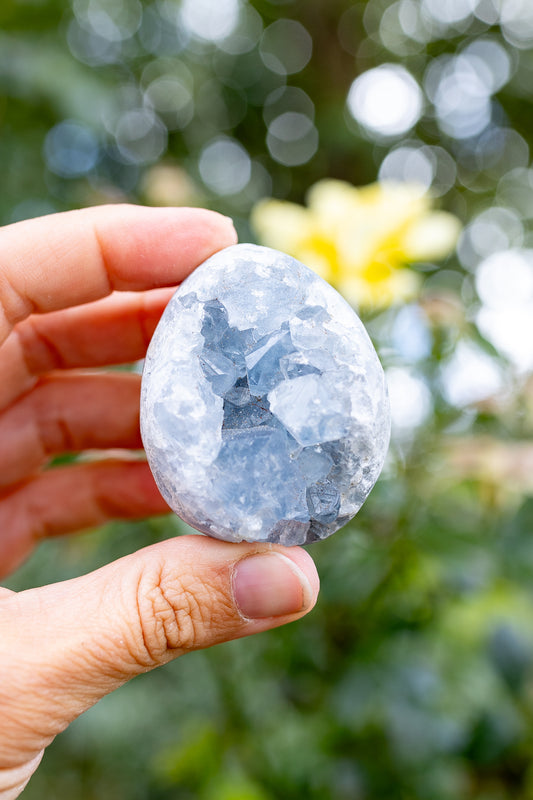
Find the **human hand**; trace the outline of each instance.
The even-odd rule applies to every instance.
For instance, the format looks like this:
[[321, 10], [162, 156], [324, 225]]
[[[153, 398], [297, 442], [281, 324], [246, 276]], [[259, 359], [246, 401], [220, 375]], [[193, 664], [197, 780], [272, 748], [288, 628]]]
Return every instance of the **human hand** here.
[[[137, 449], [141, 447], [138, 424], [140, 379], [136, 374], [96, 370], [103, 366], [142, 359], [148, 342], [172, 290], [163, 288], [175, 285], [211, 253], [235, 242], [235, 233], [228, 219], [200, 209], [153, 209], [111, 205], [18, 223], [0, 231], [0, 576], [7, 574], [27, 557], [39, 539], [97, 525], [111, 518], [137, 518], [168, 511], [145, 462], [128, 458], [99, 459], [45, 470], [52, 455], [67, 451]], [[40, 761], [45, 746], [77, 716], [128, 679], [195, 649], [258, 632], [298, 619], [315, 604], [319, 581], [312, 561], [304, 550], [273, 545], [228, 544], [200, 536], [184, 536], [148, 547], [83, 577], [17, 594], [0, 588], [0, 800], [17, 798]]]

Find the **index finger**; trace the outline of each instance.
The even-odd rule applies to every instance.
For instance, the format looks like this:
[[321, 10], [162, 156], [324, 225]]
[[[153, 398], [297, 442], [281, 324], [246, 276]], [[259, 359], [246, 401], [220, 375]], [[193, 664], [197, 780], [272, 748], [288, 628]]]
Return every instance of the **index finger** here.
[[230, 218], [202, 209], [176, 208], [150, 208], [126, 205], [110, 205], [62, 213], [16, 223], [0, 229], [0, 343], [5, 339], [14, 325], [32, 313], [47, 312], [85, 303], [104, 297], [114, 290], [143, 290], [178, 283], [201, 262], [218, 250], [235, 243], [236, 235]]

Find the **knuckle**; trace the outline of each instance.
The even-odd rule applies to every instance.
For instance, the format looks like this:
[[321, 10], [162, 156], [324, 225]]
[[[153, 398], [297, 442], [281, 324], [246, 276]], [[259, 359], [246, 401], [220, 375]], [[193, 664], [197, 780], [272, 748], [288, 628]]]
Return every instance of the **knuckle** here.
[[65, 369], [67, 365], [60, 346], [54, 340], [53, 336], [48, 334], [42, 322], [42, 318], [38, 316], [31, 316], [17, 327], [17, 333], [24, 360], [30, 374], [42, 374], [47, 371]]
[[156, 665], [165, 663], [181, 653], [202, 647], [209, 634], [212, 623], [211, 605], [209, 599], [209, 591], [200, 580], [191, 576], [170, 577], [165, 572], [164, 566], [143, 573], [138, 583], [137, 594], [138, 630], [137, 634], [136, 659], [142, 667], [149, 668]]
[[0, 275], [0, 322], [3, 322], [8, 331], [15, 325], [30, 314], [35, 310], [33, 303], [19, 291], [9, 277], [9, 270], [5, 269]]

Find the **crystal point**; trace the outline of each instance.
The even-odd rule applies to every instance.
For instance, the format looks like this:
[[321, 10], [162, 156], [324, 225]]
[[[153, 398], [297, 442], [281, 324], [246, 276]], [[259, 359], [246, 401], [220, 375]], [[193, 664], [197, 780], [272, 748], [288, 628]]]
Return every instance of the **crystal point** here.
[[303, 544], [327, 537], [353, 517], [368, 495], [380, 472], [388, 446], [390, 417], [382, 367], [360, 320], [340, 295], [308, 268], [283, 253], [252, 245], [235, 245], [214, 255], [184, 281], [166, 308], [147, 352], [141, 398], [141, 430], [148, 460], [162, 494], [175, 512], [196, 529], [227, 541], [268, 541], [288, 545]]

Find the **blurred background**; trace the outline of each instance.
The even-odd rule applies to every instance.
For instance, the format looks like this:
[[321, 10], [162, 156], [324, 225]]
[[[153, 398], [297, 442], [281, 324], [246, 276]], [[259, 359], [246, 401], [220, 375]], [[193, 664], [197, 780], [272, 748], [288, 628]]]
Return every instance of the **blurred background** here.
[[[3, 224], [60, 210], [122, 200], [153, 205], [204, 205], [234, 217], [242, 239], [271, 242], [277, 234], [268, 221], [318, 219], [323, 240], [306, 243], [307, 252], [340, 287], [352, 264], [337, 265], [337, 240], [328, 240], [327, 210], [304, 211], [308, 189], [327, 178], [374, 186], [340, 200], [358, 220], [362, 244], [373, 228], [372, 253], [348, 286], [387, 370], [393, 413], [393, 442], [383, 476], [355, 521], [332, 538], [311, 547], [324, 585], [318, 607], [307, 619], [283, 629], [195, 654], [135, 681], [99, 704], [55, 741], [24, 795], [29, 800], [272, 800], [276, 798], [319, 800], [527, 800], [533, 796], [533, 177], [529, 156], [533, 137], [533, 5], [530, 0], [367, 0], [2, 0], [0, 10], [0, 220]], [[178, 520], [169, 518], [118, 525], [45, 544], [8, 584], [18, 589], [74, 576], [153, 541], [184, 531]], [[424, 220], [430, 203], [461, 220], [440, 250], [434, 243], [443, 230], [426, 226], [409, 248], [404, 239], [410, 225]], [[408, 204], [397, 186], [393, 204], [379, 205], [390, 181], [407, 184]], [[260, 203], [271, 196], [292, 206]], [[287, 243], [296, 230], [288, 222]]]

